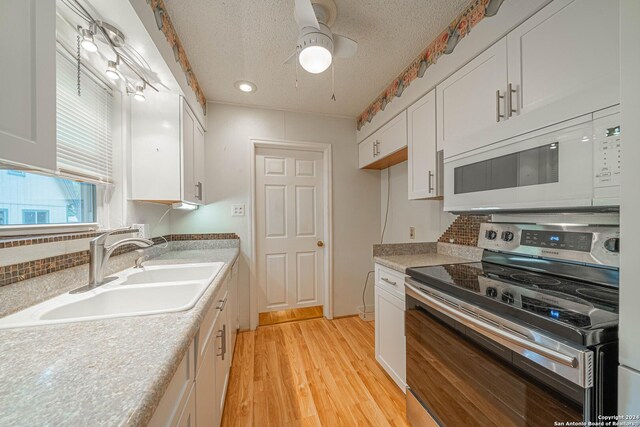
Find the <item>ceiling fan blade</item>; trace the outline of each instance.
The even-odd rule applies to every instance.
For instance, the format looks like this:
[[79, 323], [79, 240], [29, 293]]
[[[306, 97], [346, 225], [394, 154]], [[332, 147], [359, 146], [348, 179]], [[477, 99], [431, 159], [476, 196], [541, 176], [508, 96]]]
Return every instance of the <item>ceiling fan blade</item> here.
[[318, 21], [314, 10], [312, 5], [311, 0], [295, 0], [295, 17], [297, 22], [300, 29], [307, 27], [312, 27], [320, 29]]
[[294, 63], [297, 57], [298, 52], [296, 51], [294, 51], [284, 62], [284, 64], [289, 64]]
[[334, 51], [334, 57], [346, 58], [355, 56], [358, 46], [357, 42], [347, 37], [335, 34], [333, 35]]

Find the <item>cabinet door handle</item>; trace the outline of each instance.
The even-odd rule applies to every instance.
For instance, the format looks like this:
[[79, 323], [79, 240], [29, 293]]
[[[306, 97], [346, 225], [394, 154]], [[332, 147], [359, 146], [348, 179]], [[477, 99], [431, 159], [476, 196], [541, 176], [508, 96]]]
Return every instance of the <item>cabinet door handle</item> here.
[[222, 357], [224, 361], [224, 326], [223, 324], [223, 329], [218, 330], [218, 333], [216, 334], [216, 338], [220, 338], [221, 340], [220, 347], [218, 347], [218, 349], [220, 352], [221, 353], [216, 353], [216, 355]]
[[227, 301], [227, 298], [223, 299], [225, 300], [219, 300], [220, 304], [221, 302], [220, 306], [217, 307], [221, 312], [224, 311], [225, 306]]
[[197, 190], [196, 197], [198, 200], [202, 201], [202, 184], [203, 183], [199, 182], [195, 185]]
[[222, 360], [226, 359], [225, 358], [225, 355], [227, 351], [226, 338], [227, 333], [226, 330], [226, 324], [223, 324], [222, 335]]
[[432, 183], [432, 182], [434, 175], [430, 169], [428, 172], [428, 192], [431, 193], [432, 193], [434, 189]]
[[[513, 94], [516, 94], [517, 92], [513, 87], [512, 83], [509, 83], [507, 93], [508, 91], [507, 106], [508, 116], [511, 117], [513, 116], [513, 113], [517, 113], [517, 108], [513, 110]], [[517, 95], [516, 97], [516, 104], [517, 102]]]
[[505, 117], [505, 115], [500, 113], [500, 100], [505, 98], [506, 97], [500, 94], [500, 90], [496, 90], [496, 122], [500, 122], [500, 119]]
[[397, 287], [397, 283], [386, 278], [382, 277], [381, 278], [380, 280], [392, 286]]

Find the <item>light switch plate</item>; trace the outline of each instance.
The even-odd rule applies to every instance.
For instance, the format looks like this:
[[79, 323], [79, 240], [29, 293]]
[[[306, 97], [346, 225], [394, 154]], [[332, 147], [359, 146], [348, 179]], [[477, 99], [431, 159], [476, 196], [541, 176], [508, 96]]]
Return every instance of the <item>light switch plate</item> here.
[[415, 240], [415, 227], [411, 226], [410, 228], [409, 226], [409, 238], [413, 240], [414, 238]]
[[236, 204], [232, 205], [232, 216], [235, 217], [241, 217], [245, 215], [245, 205], [243, 204]]

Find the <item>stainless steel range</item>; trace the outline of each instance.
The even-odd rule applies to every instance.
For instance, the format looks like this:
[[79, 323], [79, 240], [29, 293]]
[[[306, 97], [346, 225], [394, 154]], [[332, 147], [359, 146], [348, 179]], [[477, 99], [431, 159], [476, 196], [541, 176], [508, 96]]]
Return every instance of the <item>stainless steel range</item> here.
[[436, 423], [444, 426], [473, 425], [515, 425], [552, 426], [556, 422], [596, 421], [600, 415], [615, 415], [617, 395], [619, 228], [612, 227], [558, 226], [490, 223], [481, 225], [479, 246], [485, 249], [481, 262], [409, 269], [406, 282], [407, 416], [414, 427]]

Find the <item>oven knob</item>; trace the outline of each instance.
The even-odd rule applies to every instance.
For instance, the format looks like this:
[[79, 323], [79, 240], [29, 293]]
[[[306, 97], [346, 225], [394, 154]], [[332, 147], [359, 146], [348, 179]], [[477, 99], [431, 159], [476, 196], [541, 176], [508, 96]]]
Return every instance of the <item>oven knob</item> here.
[[512, 241], [514, 237], [514, 235], [512, 232], [508, 231], [504, 231], [503, 233], [502, 231], [501, 238], [502, 240], [508, 242]]
[[497, 292], [496, 288], [492, 287], [488, 287], [485, 292], [486, 292], [486, 296], [494, 298], [497, 297]]
[[604, 244], [605, 249], [611, 252], [619, 253], [619, 238], [610, 238], [605, 241]]
[[515, 302], [515, 298], [513, 294], [510, 292], [506, 291], [502, 293], [502, 301], [506, 303], [511, 304], [513, 305]]
[[487, 230], [485, 233], [485, 237], [490, 240], [495, 240], [497, 236], [497, 232], [493, 230]]

